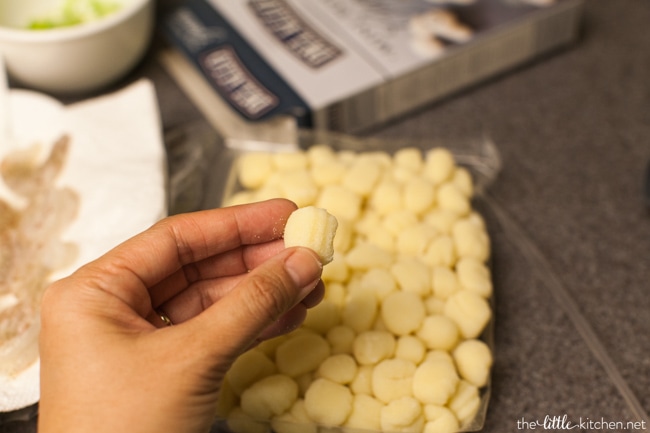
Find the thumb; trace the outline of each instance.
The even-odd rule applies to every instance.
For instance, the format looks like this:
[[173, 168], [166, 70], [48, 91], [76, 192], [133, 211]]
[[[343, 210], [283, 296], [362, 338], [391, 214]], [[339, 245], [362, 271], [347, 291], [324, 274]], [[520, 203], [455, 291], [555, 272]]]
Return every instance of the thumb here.
[[323, 267], [316, 253], [306, 247], [287, 248], [269, 259], [246, 275], [229, 294], [206, 310], [199, 316], [202, 330], [211, 341], [210, 347], [217, 351], [214, 355], [221, 357], [225, 356], [232, 359], [251, 346], [265, 329], [274, 323], [304, 299], [319, 283]]

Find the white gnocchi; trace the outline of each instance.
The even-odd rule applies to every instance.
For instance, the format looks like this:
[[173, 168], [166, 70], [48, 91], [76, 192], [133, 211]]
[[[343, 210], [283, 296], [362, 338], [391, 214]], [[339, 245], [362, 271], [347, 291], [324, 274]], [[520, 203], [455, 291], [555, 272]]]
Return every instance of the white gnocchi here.
[[382, 408], [380, 416], [380, 422], [383, 431], [390, 432], [418, 433], [422, 431], [425, 423], [425, 419], [421, 403], [414, 398], [410, 397], [403, 397], [392, 401]]
[[423, 152], [411, 146], [394, 153], [337, 151], [327, 145], [316, 145], [303, 152], [247, 155], [238, 162], [238, 180], [243, 189], [228, 197], [226, 203], [242, 203], [274, 197], [286, 197], [300, 206], [285, 230], [285, 244], [308, 246], [318, 253], [324, 265], [322, 278], [326, 285], [325, 300], [309, 311], [302, 328], [264, 343], [240, 356], [227, 373], [218, 409], [234, 433], [264, 432], [265, 420], [279, 433], [318, 432], [318, 426], [365, 430], [422, 433], [449, 433], [461, 430], [479, 414], [493, 362], [491, 349], [481, 338], [491, 318], [492, 277], [488, 266], [490, 243], [483, 218], [472, 209], [474, 186], [469, 170], [456, 165], [452, 152], [440, 147]]
[[469, 339], [462, 342], [454, 349], [452, 355], [458, 370], [460, 376], [471, 384], [479, 388], [487, 385], [490, 370], [493, 361], [491, 350], [484, 341], [475, 339]]
[[343, 385], [324, 378], [319, 378], [314, 381], [305, 393], [305, 408], [308, 415], [314, 422], [327, 426], [335, 426], [343, 424], [346, 420], [352, 409], [353, 395], [349, 388]]
[[286, 247], [297, 246], [301, 246], [310, 248], [317, 253], [322, 263], [326, 264], [332, 261], [334, 253], [334, 240], [338, 224], [338, 220], [324, 209], [311, 206], [296, 209], [289, 217], [286, 223], [284, 233], [284, 242]]
[[381, 401], [385, 403], [389, 403], [400, 398], [413, 396], [413, 391], [414, 375], [417, 367], [415, 363], [404, 359], [395, 358], [393, 359], [385, 359], [375, 366], [372, 373], [372, 387], [373, 395]]
[[445, 405], [454, 394], [460, 379], [453, 363], [442, 358], [439, 359], [429, 360], [419, 365], [414, 373], [413, 384], [413, 395], [425, 404], [434, 404]]
[[305, 332], [289, 338], [280, 344], [275, 351], [275, 361], [280, 372], [289, 376], [294, 377], [316, 370], [321, 363], [330, 355], [331, 351], [330, 347], [326, 339], [319, 335], [311, 332]]
[[421, 296], [415, 292], [409, 291], [396, 291], [385, 298], [381, 305], [381, 315], [383, 322], [387, 329], [398, 336], [411, 334], [419, 329], [426, 315], [426, 307]]
[[241, 407], [245, 414], [256, 420], [266, 420], [283, 413], [291, 407], [298, 397], [298, 384], [291, 378], [282, 374], [278, 374], [266, 377], [254, 383], [241, 394]]
[[384, 406], [384, 404], [369, 394], [359, 393], [353, 396], [354, 398], [351, 412], [344, 425], [345, 427], [353, 429], [374, 430], [376, 431], [381, 430], [381, 412]]

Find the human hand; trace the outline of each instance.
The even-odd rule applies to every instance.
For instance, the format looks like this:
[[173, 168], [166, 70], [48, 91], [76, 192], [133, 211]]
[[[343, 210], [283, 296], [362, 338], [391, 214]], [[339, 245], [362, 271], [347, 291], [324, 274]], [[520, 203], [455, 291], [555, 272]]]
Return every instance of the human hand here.
[[[272, 200], [255, 204], [206, 211], [167, 218], [47, 289], [42, 302], [41, 359], [41, 397], [39, 411], [39, 432], [206, 432], [214, 420], [220, 385], [225, 373], [237, 356], [259, 341], [293, 330], [303, 321], [307, 309], [322, 300], [323, 288], [320, 278], [322, 267], [315, 253], [307, 248], [285, 248], [281, 238], [287, 218], [296, 207], [287, 200]], [[156, 309], [170, 318], [175, 326], [165, 326]]]

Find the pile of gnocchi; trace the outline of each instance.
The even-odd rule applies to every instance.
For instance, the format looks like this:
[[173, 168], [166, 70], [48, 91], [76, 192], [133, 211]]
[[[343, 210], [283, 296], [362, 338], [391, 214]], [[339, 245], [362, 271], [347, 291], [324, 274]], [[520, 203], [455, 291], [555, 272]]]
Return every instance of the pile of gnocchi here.
[[265, 342], [239, 357], [225, 376], [218, 412], [234, 433], [263, 433], [271, 428], [277, 433], [316, 433], [321, 426], [392, 432], [432, 433], [455, 432], [470, 427], [484, 407], [493, 358], [491, 350], [482, 337], [492, 317], [490, 302], [493, 288], [489, 266], [490, 242], [483, 218], [472, 208], [473, 180], [468, 170], [457, 164], [450, 150], [440, 147], [424, 150], [404, 146], [392, 154], [382, 151], [364, 152], [338, 151], [326, 145], [315, 145], [306, 150], [288, 153], [251, 153], [241, 156], [235, 165], [241, 189], [229, 196], [224, 206], [282, 197], [292, 200], [301, 208], [311, 206], [327, 210], [339, 222], [333, 241], [333, 260], [324, 267], [325, 299], [309, 312], [303, 326], [291, 333]]

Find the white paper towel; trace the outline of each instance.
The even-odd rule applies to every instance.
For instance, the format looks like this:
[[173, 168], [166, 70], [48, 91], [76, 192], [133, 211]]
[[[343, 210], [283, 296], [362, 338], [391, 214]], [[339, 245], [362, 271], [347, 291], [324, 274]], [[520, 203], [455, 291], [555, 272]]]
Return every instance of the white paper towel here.
[[[0, 143], [0, 158], [17, 146], [31, 146], [35, 141], [49, 146], [65, 132], [71, 139], [68, 160], [59, 182], [74, 189], [80, 197], [80, 208], [77, 217], [64, 234], [64, 240], [75, 243], [80, 249], [75, 265], [56, 274], [55, 278], [64, 277], [81, 265], [96, 258], [123, 241], [145, 229], [167, 214], [165, 185], [166, 167], [165, 154], [156, 96], [152, 83], [147, 80], [140, 80], [118, 92], [66, 106], [51, 98], [35, 92], [22, 90], [11, 90], [9, 96], [10, 124], [14, 139], [11, 147]], [[26, 407], [37, 402], [39, 398], [39, 361], [15, 377], [0, 375], [0, 411], [10, 411]], [[8, 192], [0, 187], [0, 197]]]

